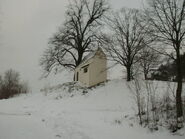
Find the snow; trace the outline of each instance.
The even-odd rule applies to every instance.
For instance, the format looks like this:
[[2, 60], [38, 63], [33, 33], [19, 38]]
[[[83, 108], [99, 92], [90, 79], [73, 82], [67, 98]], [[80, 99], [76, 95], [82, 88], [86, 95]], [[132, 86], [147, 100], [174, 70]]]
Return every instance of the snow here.
[[52, 137], [52, 132], [50, 129], [45, 127], [37, 117], [27, 115], [27, 117], [25, 114], [21, 115], [13, 114], [2, 114], [1, 112], [0, 116], [1, 130], [0, 138], [3, 139], [40, 139], [51, 139]]
[[72, 139], [121, 139], [125, 138], [132, 139], [138, 138], [136, 139], [157, 139], [155, 138], [162, 139], [184, 139], [185, 133], [184, 129], [181, 130], [179, 135], [174, 135], [165, 129], [162, 128], [158, 131], [152, 133], [146, 128], [141, 128], [135, 120], [133, 116], [135, 113], [134, 105], [132, 95], [127, 87], [126, 82], [121, 79], [113, 80], [105, 84], [105, 86], [100, 86], [96, 88], [89, 90], [87, 94], [83, 95], [76, 91], [76, 95], [59, 98], [57, 96], [61, 95], [66, 92], [61, 90], [59, 91], [56, 90], [48, 93], [47, 94], [42, 92], [36, 93], [32, 93], [25, 95], [17, 96], [13, 98], [6, 100], [0, 100], [0, 139]]

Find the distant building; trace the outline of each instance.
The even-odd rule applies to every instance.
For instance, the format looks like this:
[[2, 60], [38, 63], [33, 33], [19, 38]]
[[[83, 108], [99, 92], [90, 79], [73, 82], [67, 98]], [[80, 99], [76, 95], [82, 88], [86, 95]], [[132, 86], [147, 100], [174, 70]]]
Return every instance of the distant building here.
[[107, 69], [106, 71], [107, 65], [107, 59], [105, 53], [101, 50], [103, 49], [99, 48], [97, 50], [89, 54], [83, 59], [81, 64], [77, 67], [76, 66], [75, 72], [75, 76], [74, 80], [77, 81], [78, 81], [83, 84], [83, 85], [87, 87], [91, 87], [96, 85], [107, 80]]

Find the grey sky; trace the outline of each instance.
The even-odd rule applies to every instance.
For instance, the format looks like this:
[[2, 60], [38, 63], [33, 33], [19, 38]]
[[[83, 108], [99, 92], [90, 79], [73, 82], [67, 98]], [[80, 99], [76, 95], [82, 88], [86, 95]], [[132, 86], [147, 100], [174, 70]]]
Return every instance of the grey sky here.
[[[20, 72], [23, 79], [30, 81], [29, 82], [34, 91], [47, 82], [52, 82], [56, 79], [50, 80], [48, 77], [47, 81], [40, 81], [38, 80], [41, 74], [41, 70], [39, 66], [39, 59], [47, 45], [48, 38], [52, 36], [52, 33], [54, 33], [59, 25], [61, 25], [64, 20], [64, 15], [68, 0], [0, 0], [0, 14], [1, 18], [0, 23], [1, 28], [0, 29], [0, 73], [2, 74], [6, 69], [12, 68]], [[117, 9], [123, 7], [132, 7], [137, 8], [141, 7], [141, 0], [110, 0], [112, 7]], [[58, 81], [61, 77], [58, 74]]]

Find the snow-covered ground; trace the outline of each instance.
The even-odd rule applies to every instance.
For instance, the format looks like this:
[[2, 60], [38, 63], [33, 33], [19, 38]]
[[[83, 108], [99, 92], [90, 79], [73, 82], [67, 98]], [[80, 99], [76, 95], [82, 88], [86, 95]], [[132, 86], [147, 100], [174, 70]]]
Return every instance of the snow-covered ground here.
[[0, 100], [0, 139], [71, 139], [137, 139], [175, 139], [184, 139], [185, 135], [185, 128], [180, 131], [181, 135], [173, 135], [166, 130], [161, 128], [160, 130], [152, 133], [146, 128], [141, 128], [135, 120], [134, 122], [133, 116], [135, 113], [134, 104], [132, 95], [126, 85], [125, 80], [114, 80], [109, 82], [104, 86], [100, 86], [95, 89], [89, 90], [88, 94], [82, 95], [73, 95], [64, 98], [58, 97], [65, 92], [60, 92], [54, 91], [51, 93], [33, 93], [25, 95], [18, 96], [7, 100]]

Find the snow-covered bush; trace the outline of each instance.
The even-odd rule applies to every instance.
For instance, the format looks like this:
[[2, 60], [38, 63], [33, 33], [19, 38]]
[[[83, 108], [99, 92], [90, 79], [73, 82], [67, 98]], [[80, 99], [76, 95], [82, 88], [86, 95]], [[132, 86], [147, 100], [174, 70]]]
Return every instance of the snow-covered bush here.
[[56, 94], [55, 98], [58, 99], [60, 99], [64, 97], [72, 97], [79, 94], [82, 95], [86, 95], [84, 94], [88, 93], [88, 88], [86, 87], [84, 87], [77, 82], [68, 82], [54, 86], [50, 87], [51, 86], [47, 86], [42, 89], [41, 88], [41, 92], [44, 92], [45, 95], [52, 94], [50, 93], [54, 93]]

